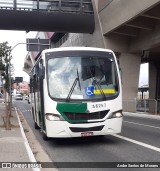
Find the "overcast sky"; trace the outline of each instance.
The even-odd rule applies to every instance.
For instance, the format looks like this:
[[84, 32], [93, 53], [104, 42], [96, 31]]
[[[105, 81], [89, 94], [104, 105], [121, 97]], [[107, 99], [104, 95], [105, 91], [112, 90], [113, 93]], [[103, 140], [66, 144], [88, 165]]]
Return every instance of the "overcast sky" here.
[[[0, 30], [0, 43], [7, 41], [8, 41], [9, 45], [13, 48], [16, 44], [21, 43], [26, 43], [26, 39], [29, 38], [35, 38], [37, 32], [31, 32], [27, 33], [24, 31], [6, 31]], [[22, 68], [23, 68], [24, 64], [24, 58], [26, 57], [27, 53], [26, 49], [26, 45], [18, 45], [12, 50], [12, 54], [13, 58], [12, 63], [14, 64], [15, 76], [16, 77], [23, 77], [24, 80], [27, 81], [29, 80], [29, 76], [24, 72]], [[148, 84], [148, 64], [142, 64], [141, 67], [140, 73], [140, 77], [139, 86], [146, 85]]]
[[[26, 49], [26, 45], [25, 44], [23, 45], [17, 45], [12, 51], [13, 60], [10, 62], [13, 63], [15, 72], [15, 77], [23, 77], [25, 81], [27, 81], [29, 80], [29, 76], [24, 72], [22, 68], [23, 68], [24, 64], [24, 58], [26, 57], [27, 53]], [[8, 31], [0, 30], [0, 43], [7, 41], [8, 41], [10, 47], [11, 45], [12, 49], [16, 44], [21, 43], [26, 43], [26, 39], [29, 38], [35, 38], [37, 32], [31, 32], [27, 33], [24, 31]]]
[[141, 64], [140, 72], [139, 85], [139, 86], [148, 85], [149, 84], [148, 81], [148, 70], [149, 72], [148, 66], [149, 68], [148, 63], [144, 64]]

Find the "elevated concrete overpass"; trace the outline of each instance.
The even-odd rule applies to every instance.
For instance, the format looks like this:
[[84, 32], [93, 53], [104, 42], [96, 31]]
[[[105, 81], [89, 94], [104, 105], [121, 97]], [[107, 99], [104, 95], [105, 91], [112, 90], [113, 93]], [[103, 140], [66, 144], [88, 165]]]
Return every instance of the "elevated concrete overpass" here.
[[49, 31], [62, 32], [85, 33], [93, 33], [94, 29], [94, 14], [91, 0], [0, 0], [0, 29], [5, 30], [14, 30], [37, 31]]

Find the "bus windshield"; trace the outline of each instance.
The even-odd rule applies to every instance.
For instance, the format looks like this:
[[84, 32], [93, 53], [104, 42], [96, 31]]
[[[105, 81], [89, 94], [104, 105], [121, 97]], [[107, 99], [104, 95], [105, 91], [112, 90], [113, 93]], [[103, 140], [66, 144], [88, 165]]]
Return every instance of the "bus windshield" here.
[[114, 98], [118, 94], [119, 88], [117, 75], [117, 71], [115, 61], [112, 53], [106, 52], [105, 55], [91, 55], [92, 53], [85, 54], [81, 55], [80, 54], [76, 55], [66, 55], [54, 57], [51, 55], [47, 60], [47, 75], [48, 89], [50, 97], [54, 99], [69, 100], [73, 101], [76, 100], [100, 100], [110, 98]]

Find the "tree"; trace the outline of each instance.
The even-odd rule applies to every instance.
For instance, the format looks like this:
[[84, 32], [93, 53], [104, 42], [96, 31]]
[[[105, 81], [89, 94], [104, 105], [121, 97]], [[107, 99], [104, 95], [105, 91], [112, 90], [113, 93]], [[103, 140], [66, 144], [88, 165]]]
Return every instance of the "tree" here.
[[3, 78], [4, 81], [5, 79], [4, 90], [5, 102], [5, 106], [6, 110], [5, 110], [6, 115], [7, 116], [3, 117], [4, 124], [7, 130], [12, 128], [11, 127], [10, 121], [11, 111], [9, 110], [9, 106], [10, 104], [9, 99], [5, 98], [8, 97], [5, 95], [10, 93], [10, 85], [9, 80], [11, 76], [11, 64], [10, 64], [12, 57], [11, 52], [11, 48], [12, 47], [8, 46], [8, 42], [2, 42], [4, 43], [0, 43], [0, 66], [1, 74]]

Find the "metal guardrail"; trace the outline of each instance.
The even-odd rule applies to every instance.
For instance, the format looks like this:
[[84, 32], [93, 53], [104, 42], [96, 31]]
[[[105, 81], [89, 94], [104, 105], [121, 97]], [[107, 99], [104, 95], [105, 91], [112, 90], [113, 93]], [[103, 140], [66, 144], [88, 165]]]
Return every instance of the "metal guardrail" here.
[[138, 100], [132, 100], [128, 99], [130, 100], [123, 100], [123, 110], [126, 112], [147, 112], [155, 114], [160, 114], [160, 99], [157, 100], [155, 99]]
[[15, 10], [32, 11], [39, 11], [56, 12], [65, 12], [86, 13], [93, 14], [93, 9], [91, 0], [0, 0], [0, 9], [3, 10]]
[[146, 100], [137, 100], [136, 109], [138, 111], [143, 112], [147, 112], [157, 114], [158, 110], [157, 105], [157, 100], [153, 99], [148, 99]]

